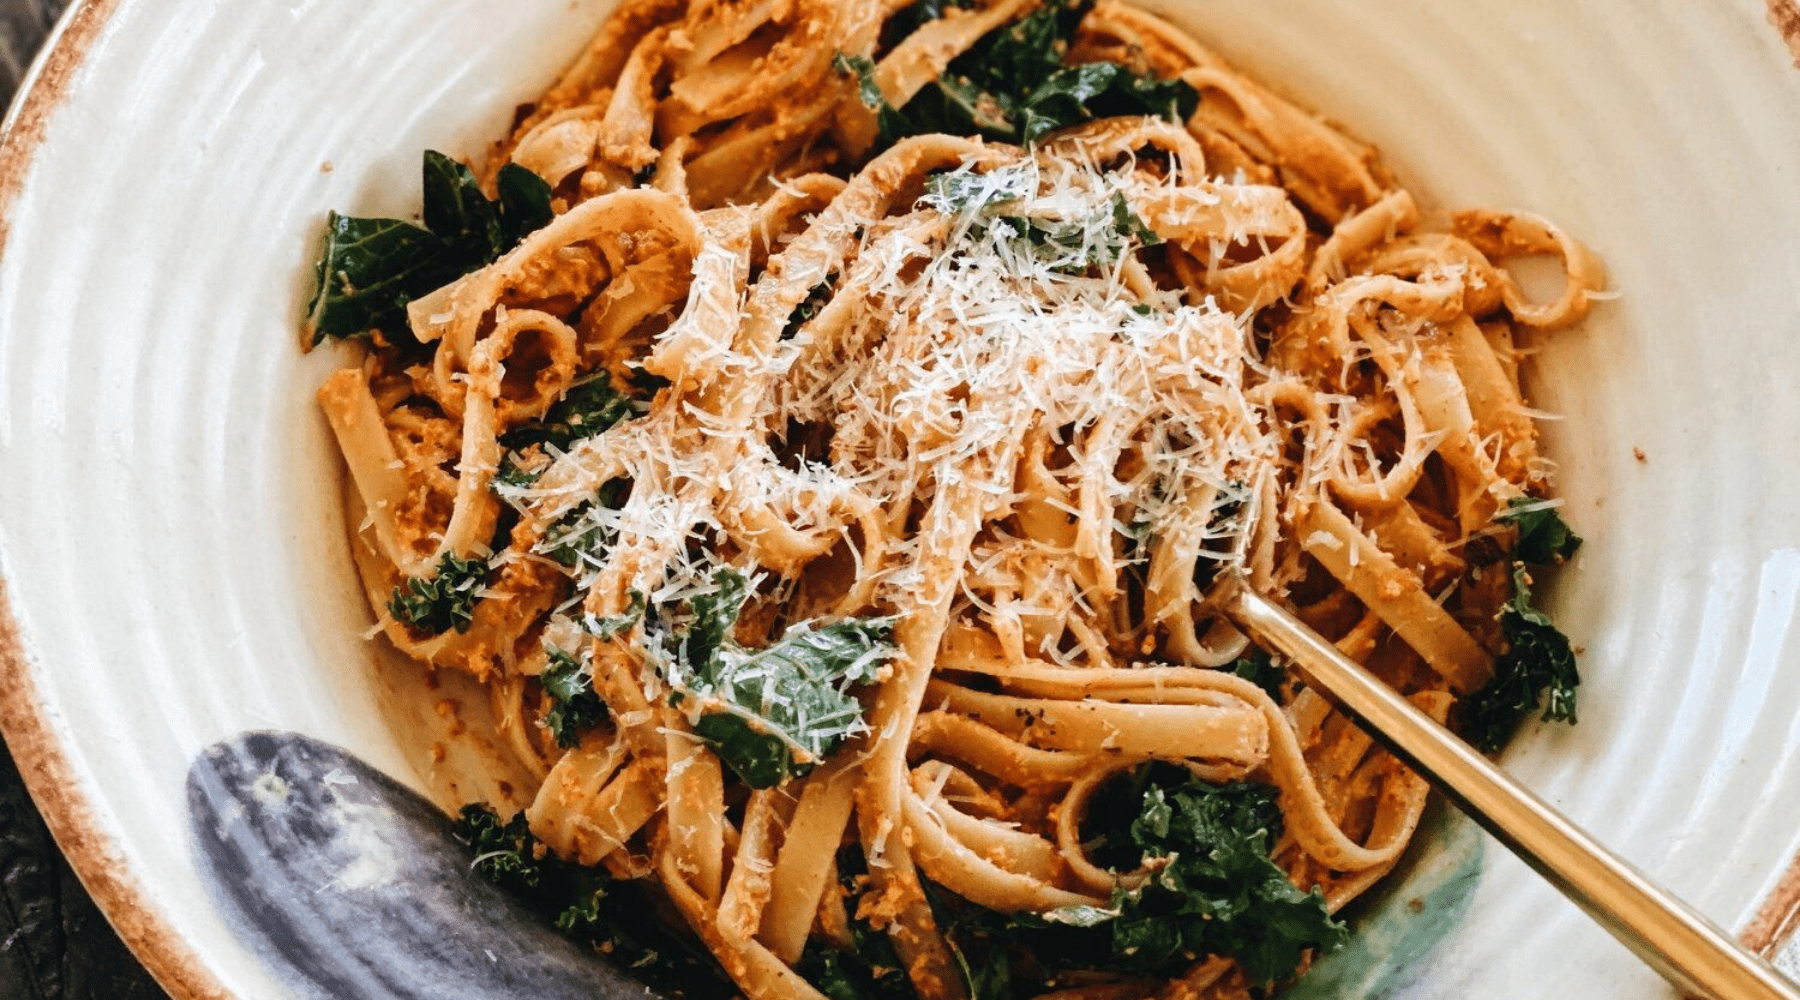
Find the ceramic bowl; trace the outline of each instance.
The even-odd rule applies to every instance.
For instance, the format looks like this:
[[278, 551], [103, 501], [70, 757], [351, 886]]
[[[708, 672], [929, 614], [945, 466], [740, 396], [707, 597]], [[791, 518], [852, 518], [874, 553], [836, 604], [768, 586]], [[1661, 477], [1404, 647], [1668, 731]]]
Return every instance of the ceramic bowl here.
[[[381, 659], [351, 567], [338, 499], [339, 463], [311, 391], [342, 358], [297, 349], [315, 235], [326, 209], [397, 215], [414, 206], [420, 149], [475, 155], [578, 49], [607, 13], [607, 0], [372, 0], [366, 3], [86, 0], [68, 15], [0, 145], [0, 723], [62, 846], [125, 938], [175, 997], [604, 995], [622, 988], [584, 956], [560, 953], [436, 850], [441, 828], [425, 805], [472, 792], [435, 755], [414, 672]], [[1790, 0], [1483, 0], [1451, 4], [1414, 0], [1163, 0], [1155, 5], [1264, 79], [1375, 142], [1426, 205], [1522, 207], [1554, 218], [1605, 257], [1621, 297], [1543, 347], [1530, 373], [1538, 406], [1563, 415], [1547, 429], [1571, 520], [1589, 543], [1552, 589], [1553, 610], [1585, 651], [1580, 725], [1528, 730], [1504, 757], [1506, 768], [1704, 911], [1778, 956], [1798, 890], [1785, 877], [1800, 838], [1800, 654], [1791, 631], [1800, 579], [1800, 52]], [[1346, 997], [1660, 996], [1654, 977], [1513, 858], [1443, 810], [1401, 878], [1360, 912], [1357, 943], [1318, 967], [1292, 995]], [[303, 807], [329, 814], [307, 867], [242, 833], [265, 816]]]

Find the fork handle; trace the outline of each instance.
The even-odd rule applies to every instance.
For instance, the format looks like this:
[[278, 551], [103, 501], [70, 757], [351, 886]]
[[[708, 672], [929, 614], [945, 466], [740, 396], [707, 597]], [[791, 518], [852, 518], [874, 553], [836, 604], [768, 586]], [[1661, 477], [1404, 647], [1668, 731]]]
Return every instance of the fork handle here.
[[1226, 614], [1269, 646], [1289, 657], [1319, 692], [1333, 702], [1678, 989], [1711, 1000], [1800, 1000], [1795, 986], [1714, 923], [1603, 845], [1382, 682], [1276, 603], [1238, 584], [1220, 594]]

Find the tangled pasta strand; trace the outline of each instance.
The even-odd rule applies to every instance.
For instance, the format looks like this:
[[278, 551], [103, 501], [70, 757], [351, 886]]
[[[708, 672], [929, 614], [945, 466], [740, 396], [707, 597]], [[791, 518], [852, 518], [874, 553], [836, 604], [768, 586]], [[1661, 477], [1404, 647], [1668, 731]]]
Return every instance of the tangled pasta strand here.
[[[1549, 471], [1520, 389], [1518, 339], [1578, 323], [1606, 279], [1594, 255], [1543, 218], [1483, 210], [1431, 229], [1371, 149], [1272, 93], [1168, 23], [1111, 0], [1086, 12], [1064, 58], [1071, 65], [1110, 63], [1191, 86], [1201, 101], [1187, 119], [1098, 117], [1025, 148], [939, 133], [889, 142], [837, 53], [869, 58], [868, 88], [901, 107], [983, 40], [1040, 7], [1032, 0], [955, 4], [897, 37], [895, 4], [818, 0], [629, 0], [488, 160], [484, 183], [511, 162], [547, 183], [557, 216], [495, 261], [410, 304], [411, 347], [388, 346], [329, 379], [318, 395], [351, 471], [357, 564], [386, 638], [426, 665], [466, 670], [489, 685], [506, 744], [541, 782], [526, 813], [534, 836], [563, 859], [651, 882], [754, 1000], [822, 996], [795, 968], [810, 945], [845, 945], [851, 920], [885, 930], [921, 998], [961, 1000], [967, 985], [929, 896], [934, 887], [1001, 914], [1099, 906], [1152, 875], [1099, 862], [1084, 830], [1096, 795], [1122, 775], [1161, 762], [1210, 784], [1273, 785], [1286, 829], [1272, 856], [1295, 883], [1340, 908], [1392, 868], [1419, 821], [1427, 789], [1332, 707], [1291, 679], [1268, 689], [1233, 673], [1249, 641], [1204, 601], [1218, 573], [1243, 574], [1442, 720], [1494, 675], [1507, 568], [1474, 555], [1510, 503], [1543, 492]], [[680, 666], [728, 570], [748, 583], [720, 643], [733, 663], [845, 621], [891, 622], [891, 655], [837, 693], [858, 715], [832, 754], [780, 731], [785, 783], [757, 788], [723, 760], [701, 704], [722, 703]], [[1252, 979], [1225, 956], [1200, 956], [1185, 977], [1098, 976], [1055, 997], [1247, 997]], [[463, 627], [433, 634], [402, 618], [388, 595], [442, 583], [449, 560], [483, 560]], [[615, 424], [519, 447], [594, 380], [640, 397]], [[603, 722], [553, 733], [552, 654], [565, 655], [605, 709]], [[1554, 300], [1533, 301], [1507, 265], [1521, 255], [1553, 259], [1566, 277]], [[846, 899], [835, 856], [856, 845], [869, 872]]]

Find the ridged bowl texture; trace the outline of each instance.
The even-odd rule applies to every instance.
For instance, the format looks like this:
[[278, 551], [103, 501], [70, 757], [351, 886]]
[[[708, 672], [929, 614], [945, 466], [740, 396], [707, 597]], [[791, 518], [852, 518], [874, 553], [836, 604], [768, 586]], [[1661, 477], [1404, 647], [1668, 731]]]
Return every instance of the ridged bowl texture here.
[[[338, 457], [311, 393], [345, 354], [299, 352], [297, 330], [324, 211], [405, 215], [416, 205], [420, 149], [475, 156], [579, 49], [610, 8], [608, 0], [380, 0], [366, 3], [101, 0], [59, 42], [71, 73], [45, 77], [10, 145], [0, 273], [0, 571], [18, 645], [6, 663], [9, 736], [27, 719], [45, 739], [23, 756], [59, 762], [37, 786], [88, 879], [135, 886], [101, 902], [165, 932], [136, 940], [185, 944], [183, 991], [274, 998], [289, 990], [229, 926], [199, 873], [183, 781], [204, 748], [249, 730], [290, 730], [347, 750], [407, 785], [431, 791], [430, 755], [386, 709], [340, 514]], [[1554, 218], [1605, 258], [1618, 294], [1580, 328], [1547, 339], [1530, 367], [1536, 405], [1561, 416], [1546, 426], [1570, 520], [1588, 544], [1549, 589], [1551, 609], [1585, 653], [1579, 726], [1530, 728], [1503, 758], [1508, 770], [1724, 925], [1748, 927], [1800, 848], [1800, 648], [1792, 635], [1800, 572], [1800, 74], [1760, 0], [1357, 0], [1162, 0], [1154, 5], [1265, 80], [1374, 142], [1429, 209], [1514, 206]], [[1508, 854], [1446, 818], [1393, 905], [1456, 887], [1456, 904], [1428, 939], [1372, 939], [1326, 996], [1638, 998], [1665, 995], [1656, 978]]]

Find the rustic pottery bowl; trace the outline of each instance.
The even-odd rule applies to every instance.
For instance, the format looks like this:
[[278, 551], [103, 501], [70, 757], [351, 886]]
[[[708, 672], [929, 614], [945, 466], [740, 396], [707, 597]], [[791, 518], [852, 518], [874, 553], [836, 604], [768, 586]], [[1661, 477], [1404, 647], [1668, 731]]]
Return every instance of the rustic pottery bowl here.
[[[624, 996], [632, 989], [476, 884], [426, 803], [476, 791], [432, 753], [438, 718], [412, 670], [382, 660], [350, 562], [338, 499], [339, 463], [311, 391], [342, 358], [297, 350], [315, 233], [328, 207], [381, 215], [410, 210], [422, 147], [471, 156], [555, 75], [607, 13], [610, 0], [379, 0], [367, 3], [86, 0], [72, 11], [7, 123], [0, 162], [0, 724], [63, 848], [127, 941], [176, 998]], [[1800, 844], [1800, 641], [1792, 632], [1800, 579], [1800, 15], [1787, 0], [1480, 0], [1447, 5], [1419, 0], [1160, 0], [1155, 5], [1267, 80], [1375, 142], [1428, 206], [1510, 205], [1552, 216], [1604, 255], [1621, 297], [1543, 347], [1532, 376], [1538, 405], [1564, 416], [1548, 428], [1572, 522], [1589, 543], [1551, 588], [1554, 611], [1585, 651], [1580, 726], [1530, 729], [1503, 759], [1507, 768], [1686, 898], [1778, 958], [1800, 887], [1785, 876]], [[1441, 809], [1399, 881], [1358, 912], [1359, 937], [1290, 994], [1305, 997], [1646, 997], [1665, 989], [1640, 964], [1468, 823]]]

